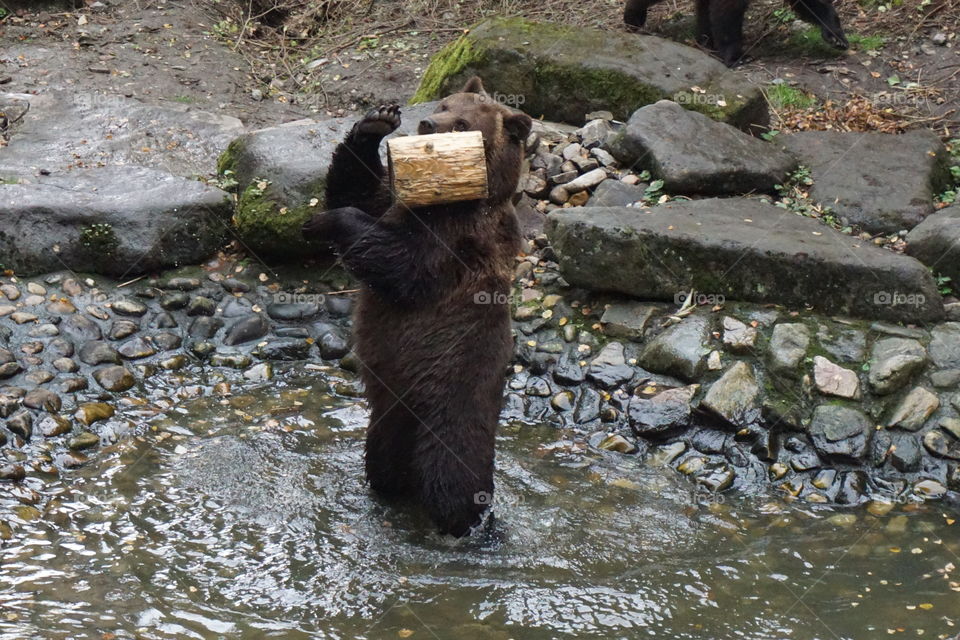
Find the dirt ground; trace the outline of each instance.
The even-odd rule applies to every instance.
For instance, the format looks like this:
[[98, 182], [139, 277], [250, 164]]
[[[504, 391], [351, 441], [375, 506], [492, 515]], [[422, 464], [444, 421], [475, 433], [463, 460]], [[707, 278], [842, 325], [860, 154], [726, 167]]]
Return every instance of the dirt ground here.
[[[407, 101], [433, 53], [485, 15], [517, 15], [603, 29], [623, 29], [621, 0], [487, 0], [481, 1], [425, 0], [84, 0], [82, 9], [7, 9], [0, 21], [0, 90], [28, 92], [71, 85], [158, 102], [173, 101], [238, 116], [247, 126], [263, 126], [320, 114], [345, 115], [388, 101]], [[746, 45], [751, 60], [741, 68], [747, 75], [768, 88], [779, 129], [821, 128], [898, 130], [919, 126], [932, 128], [945, 138], [960, 136], [960, 0], [840, 0], [837, 6], [853, 45], [850, 51], [837, 53], [823, 45], [815, 30], [793, 19], [777, 0], [756, 0], [747, 19]], [[692, 0], [666, 0], [651, 10], [648, 31], [693, 44]]]

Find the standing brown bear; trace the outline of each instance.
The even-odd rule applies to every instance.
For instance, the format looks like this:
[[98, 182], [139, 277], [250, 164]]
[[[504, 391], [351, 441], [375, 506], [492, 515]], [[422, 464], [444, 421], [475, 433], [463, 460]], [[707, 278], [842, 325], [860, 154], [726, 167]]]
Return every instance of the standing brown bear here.
[[392, 203], [379, 154], [380, 141], [400, 125], [400, 111], [395, 105], [373, 110], [357, 123], [335, 152], [328, 176], [327, 204], [334, 209], [316, 215], [303, 226], [305, 236], [332, 242], [344, 266], [363, 284], [354, 319], [355, 346], [371, 412], [365, 451], [366, 474], [372, 488], [385, 496], [416, 496], [443, 533], [462, 536], [480, 521], [492, 498], [495, 432], [501, 407], [505, 373], [512, 351], [508, 303], [514, 258], [519, 249], [520, 233], [511, 199], [520, 178], [524, 147], [533, 123], [528, 115], [516, 114], [487, 95], [479, 78], [471, 78], [460, 92], [443, 99], [433, 114], [419, 123], [419, 134], [474, 130], [483, 134], [490, 195], [485, 199], [413, 208]]

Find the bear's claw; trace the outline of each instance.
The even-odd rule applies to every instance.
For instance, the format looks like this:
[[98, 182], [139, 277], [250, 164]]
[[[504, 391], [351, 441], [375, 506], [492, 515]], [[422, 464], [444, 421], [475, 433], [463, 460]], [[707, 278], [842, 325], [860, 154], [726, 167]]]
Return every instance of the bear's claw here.
[[401, 123], [401, 114], [399, 104], [390, 104], [388, 105], [383, 105], [368, 112], [361, 121], [357, 124], [357, 131], [364, 135], [382, 138], [388, 135], [397, 129]]

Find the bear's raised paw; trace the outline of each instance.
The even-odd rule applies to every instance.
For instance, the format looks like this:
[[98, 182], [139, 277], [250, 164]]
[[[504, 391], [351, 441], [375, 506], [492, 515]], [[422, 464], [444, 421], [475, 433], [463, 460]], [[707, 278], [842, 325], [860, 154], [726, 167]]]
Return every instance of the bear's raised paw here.
[[362, 135], [374, 138], [383, 138], [396, 130], [401, 125], [401, 114], [399, 105], [395, 104], [383, 105], [368, 112], [363, 119], [358, 122], [356, 131]]

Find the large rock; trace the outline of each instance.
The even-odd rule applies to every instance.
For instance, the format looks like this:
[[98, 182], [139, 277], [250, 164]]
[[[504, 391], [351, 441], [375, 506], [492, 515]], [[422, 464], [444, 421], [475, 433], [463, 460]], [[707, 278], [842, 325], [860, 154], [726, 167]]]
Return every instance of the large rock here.
[[929, 216], [922, 222], [911, 230], [906, 237], [907, 243], [906, 253], [916, 258], [935, 271], [949, 277], [955, 285], [960, 282], [960, 205], [955, 205]]
[[760, 419], [761, 408], [759, 400], [761, 391], [753, 367], [745, 362], [739, 361], [730, 367], [723, 376], [711, 385], [700, 405], [709, 410], [734, 427], [746, 427], [757, 423]]
[[648, 170], [654, 178], [664, 180], [663, 189], [670, 193], [714, 195], [740, 194], [754, 192], [773, 192], [775, 185], [785, 182], [789, 173], [798, 166], [796, 159], [776, 146], [702, 114], [687, 110], [674, 102], [664, 100], [640, 109], [632, 114], [625, 128], [608, 142], [607, 148], [623, 165]]
[[[326, 178], [334, 150], [355, 124], [356, 117], [319, 120], [303, 120], [250, 132], [233, 140], [219, 159], [217, 167], [222, 178], [236, 180], [239, 199], [234, 219], [237, 234], [247, 247], [259, 254], [275, 258], [288, 258], [309, 255], [318, 248], [302, 238], [301, 227], [314, 213], [325, 210]], [[401, 127], [394, 135], [414, 135], [418, 122], [435, 109], [435, 102], [403, 109]], [[381, 145], [381, 153], [385, 153], [385, 145]]]
[[622, 121], [637, 109], [666, 98], [742, 129], [755, 127], [765, 128], [770, 119], [761, 90], [738, 72], [732, 71], [704, 52], [657, 37], [529, 22], [519, 18], [494, 18], [481, 23], [435, 55], [412, 102], [436, 99], [460, 88], [471, 75], [481, 76], [488, 91], [509, 105], [520, 107], [532, 116], [581, 125], [589, 111], [607, 110]]
[[794, 308], [813, 306], [827, 313], [912, 322], [931, 322], [943, 317], [942, 299], [928, 270], [918, 261], [864, 243], [794, 213], [753, 200], [707, 199], [640, 208], [573, 208], [556, 210], [547, 215], [546, 232], [558, 256], [564, 276], [571, 284], [597, 290], [614, 291], [643, 298], [674, 300], [679, 292], [694, 290], [732, 300], [782, 304]]
[[960, 322], [948, 322], [934, 328], [931, 332], [931, 341], [929, 345], [930, 356], [936, 366], [941, 369], [960, 369]]
[[185, 177], [213, 174], [217, 157], [233, 139], [243, 132], [243, 124], [236, 118], [199, 111], [187, 105], [150, 105], [124, 96], [72, 91], [47, 91], [41, 94], [0, 94], [0, 111], [25, 113], [12, 128], [8, 145], [0, 156], [0, 175], [35, 175], [39, 169], [58, 171], [76, 167], [131, 164], [150, 167]]
[[869, 363], [869, 369], [868, 380], [875, 393], [882, 395], [890, 394], [902, 388], [915, 373], [923, 369], [928, 362], [927, 353], [922, 344], [914, 339], [891, 337], [878, 340], [874, 345]]
[[951, 184], [948, 166], [948, 153], [938, 137], [929, 130], [920, 130], [900, 135], [852, 132], [815, 131], [779, 136], [778, 140], [806, 166], [810, 168], [814, 183], [810, 191], [811, 198], [831, 207], [838, 217], [869, 232], [886, 233], [912, 228], [933, 212], [933, 197]]
[[202, 261], [222, 245], [228, 234], [228, 221], [232, 205], [228, 194], [197, 181], [142, 167], [109, 166], [31, 178], [29, 183], [0, 185], [0, 254], [4, 265], [24, 276], [67, 268], [79, 272], [96, 272], [121, 276], [153, 271]]
[[652, 372], [674, 376], [689, 382], [697, 380], [703, 372], [705, 365], [705, 359], [710, 350], [708, 344], [710, 333], [710, 319], [704, 315], [691, 315], [678, 324], [668, 328], [649, 342], [641, 353], [639, 360], [641, 366]]
[[860, 459], [866, 453], [873, 427], [867, 416], [857, 409], [831, 404], [822, 404], [815, 409], [809, 428], [809, 432], [815, 448], [822, 456], [850, 459]]

